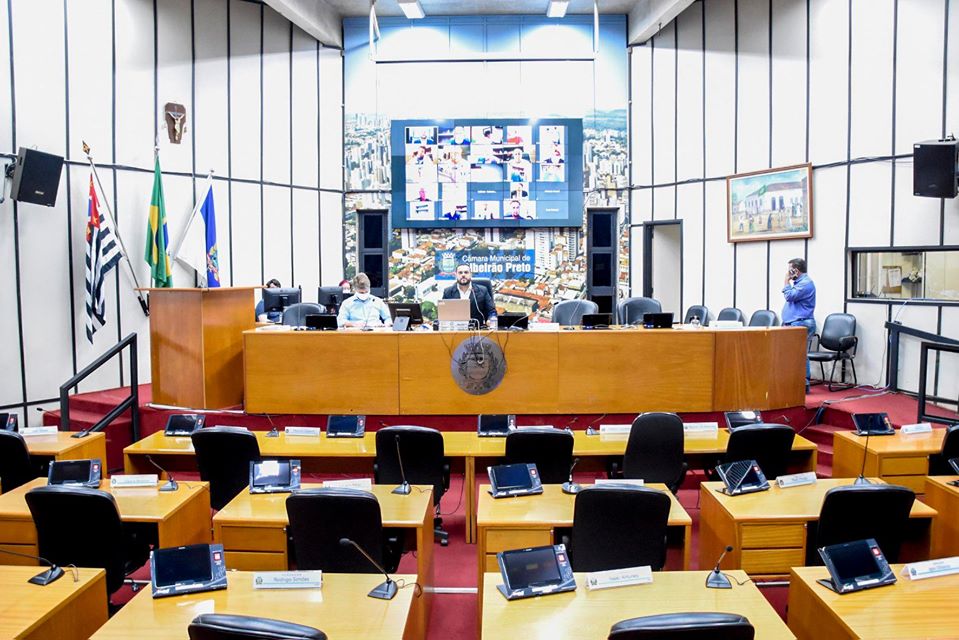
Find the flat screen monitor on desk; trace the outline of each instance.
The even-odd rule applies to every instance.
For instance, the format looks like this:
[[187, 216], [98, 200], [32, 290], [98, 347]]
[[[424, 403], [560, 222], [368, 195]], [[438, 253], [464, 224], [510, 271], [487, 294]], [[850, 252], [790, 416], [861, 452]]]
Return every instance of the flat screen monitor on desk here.
[[819, 583], [841, 594], [896, 583], [896, 578], [874, 538], [822, 547], [818, 550], [830, 574], [831, 580], [818, 580]]
[[18, 416], [14, 413], [0, 413], [0, 430], [11, 431], [15, 432], [18, 431]]
[[81, 460], [74, 460], [54, 461], [50, 463], [48, 471], [48, 485], [77, 486], [95, 488], [99, 487], [101, 476], [101, 463], [99, 459], [85, 459]]
[[330, 313], [337, 313], [340, 305], [348, 298], [354, 294], [348, 292], [344, 292], [342, 288], [338, 286], [323, 286], [318, 288], [318, 304], [327, 308]]
[[888, 415], [884, 412], [876, 413], [864, 413], [854, 414], [852, 417], [857, 430], [857, 435], [893, 435], [895, 432], [889, 420]]
[[296, 304], [301, 302], [301, 290], [298, 288], [264, 288], [262, 291], [262, 297], [265, 312], [273, 312], [282, 311], [291, 305]]
[[388, 305], [392, 318], [395, 319], [400, 316], [410, 316], [410, 325], [418, 325], [423, 323], [422, 307], [420, 303], [396, 303], [390, 302]]
[[760, 411], [756, 410], [743, 410], [739, 411], [729, 411], [724, 414], [727, 427], [730, 432], [740, 427], [762, 423], [762, 416]]
[[198, 544], [173, 548], [157, 549], [152, 552], [150, 561], [151, 567], [152, 596], [156, 598], [200, 591], [207, 591], [227, 588], [227, 582], [223, 546], [219, 544]]

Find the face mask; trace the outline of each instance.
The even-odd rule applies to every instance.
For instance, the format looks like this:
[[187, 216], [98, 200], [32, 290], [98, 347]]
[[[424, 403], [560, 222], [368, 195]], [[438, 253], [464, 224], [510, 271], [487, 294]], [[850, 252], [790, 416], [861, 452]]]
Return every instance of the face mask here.
[[365, 301], [369, 299], [370, 295], [368, 292], [359, 292], [355, 294], [357, 298], [361, 301]]

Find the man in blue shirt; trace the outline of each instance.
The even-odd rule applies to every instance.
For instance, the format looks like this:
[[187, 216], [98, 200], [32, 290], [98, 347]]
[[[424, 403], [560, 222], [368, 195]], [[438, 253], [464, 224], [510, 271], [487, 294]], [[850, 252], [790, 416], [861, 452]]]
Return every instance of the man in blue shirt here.
[[[807, 338], [816, 332], [816, 321], [814, 316], [816, 300], [816, 289], [814, 284], [807, 274], [807, 267], [805, 259], [795, 258], [788, 261], [788, 270], [782, 291], [785, 299], [785, 303], [782, 313], [782, 325], [787, 326], [804, 326], [807, 330]], [[809, 390], [810, 370], [810, 364], [807, 359], [806, 368], [806, 390]]]
[[383, 326], [391, 321], [391, 316], [387, 305], [379, 298], [370, 294], [370, 279], [365, 273], [358, 273], [353, 280], [353, 287], [354, 295], [343, 302], [340, 306], [337, 321], [339, 327], [361, 327], [366, 328], [376, 326]]

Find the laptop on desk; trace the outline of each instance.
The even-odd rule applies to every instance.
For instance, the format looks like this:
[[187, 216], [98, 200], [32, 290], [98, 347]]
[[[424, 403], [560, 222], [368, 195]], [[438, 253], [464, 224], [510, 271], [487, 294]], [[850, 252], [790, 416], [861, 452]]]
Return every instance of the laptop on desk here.
[[471, 299], [451, 299], [438, 301], [437, 306], [437, 314], [440, 330], [449, 331], [463, 331], [468, 330], [471, 316], [470, 311]]

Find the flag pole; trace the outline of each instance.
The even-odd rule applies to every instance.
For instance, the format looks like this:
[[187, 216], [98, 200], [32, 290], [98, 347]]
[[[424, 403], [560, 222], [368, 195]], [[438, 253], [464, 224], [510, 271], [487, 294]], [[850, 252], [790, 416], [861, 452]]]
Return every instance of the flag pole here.
[[141, 291], [141, 288], [132, 265], [130, 261], [111, 208], [105, 191], [102, 185], [93, 160], [90, 147], [82, 140], [82, 145], [83, 151], [86, 156], [100, 192], [104, 195], [104, 204], [109, 221], [115, 231], [116, 240], [120, 248], [122, 256], [122, 261], [128, 266], [128, 275], [131, 279], [134, 285], [134, 290], [141, 308], [146, 316], [150, 315], [148, 302], [144, 298]]

